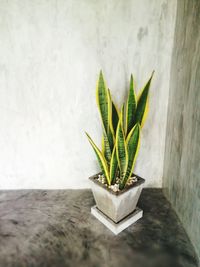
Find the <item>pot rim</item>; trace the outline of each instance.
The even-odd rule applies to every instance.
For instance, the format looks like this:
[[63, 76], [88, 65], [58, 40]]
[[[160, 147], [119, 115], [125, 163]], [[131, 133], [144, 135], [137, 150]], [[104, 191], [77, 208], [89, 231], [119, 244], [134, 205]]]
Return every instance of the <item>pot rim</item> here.
[[136, 182], [131, 185], [130, 185], [119, 191], [115, 192], [109, 188], [105, 186], [106, 185], [101, 183], [96, 179], [100, 173], [101, 174], [103, 173], [101, 172], [98, 173], [90, 177], [89, 176], [89, 180], [90, 180], [101, 187], [102, 188], [106, 190], [110, 193], [116, 196], [122, 195], [124, 193], [130, 190], [131, 189], [139, 186], [145, 182], [145, 179], [144, 179], [137, 175], [133, 173], [134, 177], [135, 175], [137, 179], [137, 182]]

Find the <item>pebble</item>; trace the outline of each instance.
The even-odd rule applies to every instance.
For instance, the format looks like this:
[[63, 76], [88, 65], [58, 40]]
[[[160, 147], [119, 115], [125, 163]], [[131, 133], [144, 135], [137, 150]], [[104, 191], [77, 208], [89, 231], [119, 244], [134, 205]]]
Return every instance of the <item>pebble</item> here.
[[99, 174], [97, 180], [103, 184], [106, 184], [106, 180], [104, 176]]
[[119, 184], [115, 184], [108, 187], [115, 192], [118, 192], [119, 190]]
[[[108, 187], [109, 188], [115, 192], [116, 192], [120, 191], [119, 187], [120, 179], [119, 177], [116, 177], [116, 183], [113, 185], [109, 186], [107, 185], [105, 177], [103, 175], [99, 174], [97, 180]], [[138, 180], [136, 176], [131, 176], [133, 177], [130, 177], [127, 183], [128, 186], [129, 184], [129, 186], [136, 182], [138, 181], [136, 180]]]

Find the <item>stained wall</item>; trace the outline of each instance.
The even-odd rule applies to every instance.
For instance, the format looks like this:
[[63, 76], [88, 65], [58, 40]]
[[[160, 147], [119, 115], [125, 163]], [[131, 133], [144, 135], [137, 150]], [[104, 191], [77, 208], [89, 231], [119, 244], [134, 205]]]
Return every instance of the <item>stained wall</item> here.
[[169, 84], [171, 57], [176, 9], [176, 1], [154, 0], [117, 0], [86, 0], [82, 1], [66, 0], [35, 0], [0, 0], [0, 159], [0, 188], [8, 189], [27, 188], [78, 188], [89, 187], [87, 177], [99, 171], [94, 154], [83, 131], [87, 130], [98, 144], [102, 143], [100, 123], [95, 101], [95, 92], [96, 80], [100, 69], [102, 69], [115, 101], [121, 106], [126, 95], [130, 74], [133, 73], [137, 84], [137, 92], [144, 84], [155, 69], [155, 75], [151, 90], [150, 111], [146, 124], [143, 130], [141, 148], [135, 172], [145, 178], [147, 187], [161, 187], [162, 181]]
[[200, 257], [200, 1], [178, 0], [177, 13], [171, 71], [168, 119], [167, 124], [166, 139], [163, 182], [164, 190], [167, 197], [176, 211]]

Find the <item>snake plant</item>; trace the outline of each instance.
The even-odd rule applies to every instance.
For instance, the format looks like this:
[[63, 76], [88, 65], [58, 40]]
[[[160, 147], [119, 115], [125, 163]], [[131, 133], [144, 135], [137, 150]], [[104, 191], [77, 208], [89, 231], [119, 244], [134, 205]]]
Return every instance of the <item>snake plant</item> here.
[[96, 89], [96, 99], [101, 119], [103, 132], [102, 141], [102, 149], [99, 149], [88, 134], [86, 133], [89, 141], [93, 148], [102, 172], [108, 186], [115, 184], [117, 176], [119, 180], [119, 189], [122, 190], [126, 185], [133, 172], [134, 167], [140, 144], [140, 133], [145, 121], [148, 110], [149, 95], [149, 91], [153, 73], [146, 84], [141, 90], [137, 98], [136, 96], [134, 79], [131, 74], [127, 103], [122, 106], [120, 113], [112, 100], [110, 91], [106, 85], [106, 83], [101, 70], [100, 72]]

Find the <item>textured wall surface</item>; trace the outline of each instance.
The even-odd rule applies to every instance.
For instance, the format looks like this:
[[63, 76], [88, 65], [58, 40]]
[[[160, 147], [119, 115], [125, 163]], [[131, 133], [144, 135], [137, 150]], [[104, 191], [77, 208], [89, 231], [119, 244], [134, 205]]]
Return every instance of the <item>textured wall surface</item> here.
[[200, 176], [200, 86], [200, 1], [179, 0], [177, 8], [177, 18], [175, 32], [175, 39], [172, 59], [171, 80], [170, 87], [169, 106], [166, 141], [165, 161], [164, 168], [164, 187], [166, 195], [172, 203], [196, 248], [197, 252], [200, 258]]
[[95, 173], [99, 170], [92, 150], [84, 134], [84, 130], [88, 131], [95, 140], [100, 143], [100, 125], [95, 100], [95, 88], [98, 71], [102, 68], [117, 103], [122, 104], [126, 93], [129, 77], [132, 71], [136, 79], [138, 88], [144, 85], [152, 70], [156, 71], [151, 92], [150, 111], [147, 122], [143, 130], [142, 143], [136, 169], [136, 173], [147, 179], [146, 186], [161, 186], [162, 179], [167, 108], [168, 100], [170, 66], [176, 8], [176, 1], [154, 0], [125, 0], [98, 0], [94, 1], [88, 0], [81, 1], [67, 0], [39, 0], [0, 0], [0, 7], [0, 152], [0, 188], [73, 188], [88, 187], [87, 177]]

